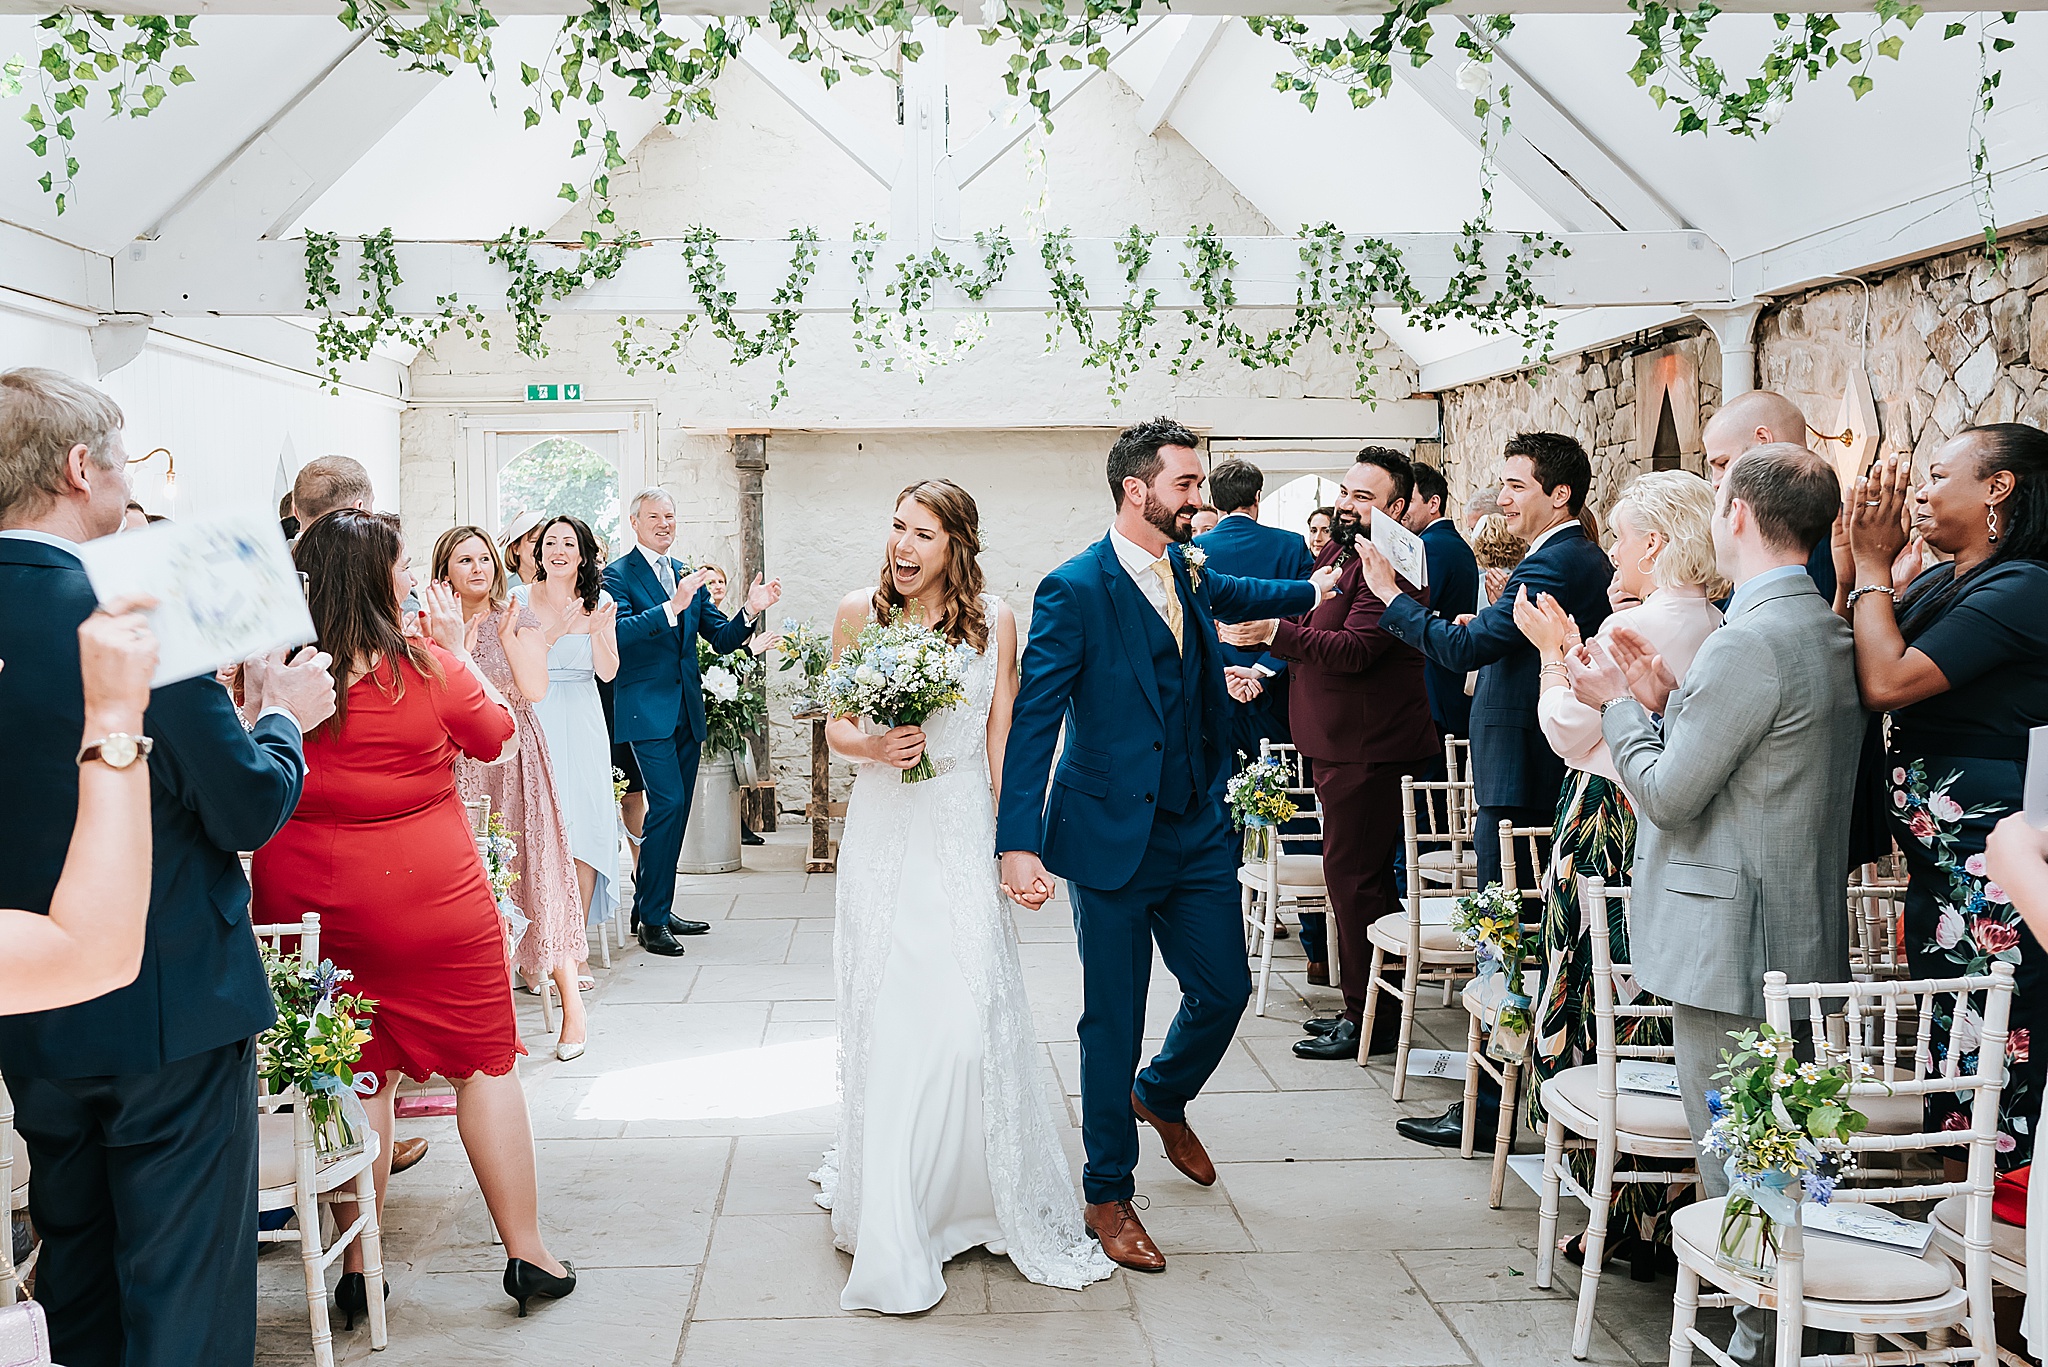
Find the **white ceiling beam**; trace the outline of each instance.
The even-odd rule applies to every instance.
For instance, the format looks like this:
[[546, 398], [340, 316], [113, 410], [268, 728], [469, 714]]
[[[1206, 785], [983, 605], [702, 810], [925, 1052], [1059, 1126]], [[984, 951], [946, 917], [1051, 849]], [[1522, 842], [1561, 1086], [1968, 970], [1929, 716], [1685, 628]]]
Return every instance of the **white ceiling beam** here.
[[112, 259], [29, 229], [0, 220], [0, 288], [95, 314], [113, 311], [114, 281]]
[[[1563, 356], [1622, 341], [1644, 331], [1686, 321], [1693, 316], [1684, 305], [1662, 304], [1651, 306], [1588, 309], [1560, 320], [1551, 354]], [[1473, 382], [1527, 370], [1531, 365], [1517, 339], [1504, 338], [1419, 366], [1417, 389], [1436, 393]]]
[[[122, 311], [150, 314], [295, 315], [305, 312], [304, 254], [301, 242], [136, 244], [114, 261], [116, 301]], [[1729, 260], [1703, 233], [1568, 235], [1569, 256], [1541, 258], [1530, 265], [1535, 286], [1554, 304], [1573, 308], [1727, 298]], [[478, 244], [400, 243], [396, 257], [404, 282], [392, 295], [400, 313], [433, 314], [442, 295], [501, 311], [507, 277]], [[682, 244], [669, 239], [641, 247], [614, 277], [577, 292], [550, 312], [678, 314], [696, 311]], [[1299, 281], [1301, 240], [1290, 237], [1227, 237], [1220, 240], [1238, 263], [1232, 277], [1238, 303], [1244, 309], [1292, 309]], [[819, 259], [802, 307], [806, 313], [848, 313], [859, 294], [856, 251], [876, 251], [866, 295], [879, 302], [909, 246], [833, 241], [818, 244]], [[735, 240], [718, 244], [738, 313], [762, 313], [777, 307], [772, 295], [788, 275], [791, 247], [786, 240]], [[980, 312], [1042, 312], [1052, 305], [1050, 281], [1035, 252], [1019, 252], [1011, 261], [1004, 282], [974, 302], [941, 285], [932, 308]], [[1456, 273], [1461, 233], [1391, 235], [1417, 287], [1438, 293]], [[1102, 288], [1089, 307], [1109, 311], [1122, 306], [1124, 269], [1116, 261], [1117, 238], [1086, 238], [1073, 241], [1075, 269]], [[1198, 303], [1183, 268], [1189, 254], [1179, 238], [1162, 238], [1138, 284], [1158, 288], [1161, 312]], [[574, 262], [574, 248], [539, 247], [534, 262], [543, 269]], [[1490, 236], [1485, 251], [1497, 263], [1520, 246], [1518, 233]], [[344, 291], [355, 289], [355, 252], [349, 247], [337, 267]], [[353, 310], [354, 296], [345, 294], [335, 307]]]
[[[93, 10], [113, 14], [157, 14], [332, 15], [338, 11], [338, 0], [93, 0]], [[1625, 0], [1448, 0], [1436, 14], [1632, 14]], [[1717, 8], [1734, 13], [1874, 13], [1874, 0], [1731, 0]], [[767, 15], [771, 0], [670, 0], [663, 7], [664, 15]], [[1389, 9], [1384, 0], [1290, 0], [1287, 10], [1298, 17], [1378, 15]], [[1189, 15], [1246, 15], [1270, 12], [1270, 0], [1172, 0], [1170, 13]], [[498, 17], [583, 13], [589, 0], [492, 0], [487, 7]], [[0, 0], [0, 15], [42, 16], [50, 12], [55, 0]], [[1982, 0], [1923, 0], [1922, 8], [1931, 13], [1975, 13], [1982, 9]], [[2007, 0], [2011, 9], [2030, 12], [2048, 10], [2048, 0]], [[963, 21], [972, 25], [980, 19], [980, 5], [971, 0], [960, 7]], [[1147, 13], [1169, 13], [1163, 0], [1147, 0]]]
[[[960, 188], [970, 184], [1025, 137], [1038, 120], [1038, 113], [1021, 95], [1005, 104], [984, 127], [951, 151], [951, 160]], [[1056, 111], [1101, 72], [1100, 68], [1085, 62], [1078, 71], [1063, 70], [1055, 57], [1053, 65], [1040, 74], [1040, 85], [1051, 95], [1051, 108]], [[1149, 16], [1129, 28], [1109, 35], [1106, 44], [1112, 61], [1146, 35], [1158, 21], [1158, 16]]]
[[[1568, 231], [1667, 231], [1690, 227], [1667, 202], [1572, 117], [1505, 51], [1495, 51], [1493, 80], [1511, 87], [1511, 128], [1495, 152], [1496, 166]], [[1457, 48], [1449, 24], [1436, 29], [1431, 46], [1432, 60], [1419, 67], [1397, 66], [1398, 76], [1476, 147], [1480, 142], [1482, 122], [1473, 112], [1474, 96], [1457, 85], [1457, 73], [1467, 59]], [[1352, 28], [1368, 27], [1354, 20]]]
[[[1822, 283], [1834, 276], [1864, 274], [1983, 240], [1971, 184], [1965, 183], [1866, 215], [1736, 260], [1734, 278], [1737, 296], [1780, 294]], [[2014, 234], [2048, 221], [2048, 154], [1993, 171], [1994, 205], [2004, 233]]]
[[313, 203], [402, 120], [443, 78], [424, 72], [407, 72], [377, 49], [369, 34], [361, 34], [142, 234], [145, 239], [191, 234], [278, 238], [291, 230]]
[[1138, 118], [1140, 132], [1149, 138], [1170, 119], [1174, 109], [1203, 65], [1221, 40], [1230, 21], [1229, 17], [1193, 16], [1170, 51], [1153, 87], [1142, 103]]

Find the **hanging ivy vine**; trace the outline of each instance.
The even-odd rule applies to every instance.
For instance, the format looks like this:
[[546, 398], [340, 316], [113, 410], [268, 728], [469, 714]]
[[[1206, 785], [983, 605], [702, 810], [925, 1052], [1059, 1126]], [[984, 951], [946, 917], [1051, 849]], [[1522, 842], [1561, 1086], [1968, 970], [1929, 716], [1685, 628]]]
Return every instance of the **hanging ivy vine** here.
[[125, 15], [117, 18], [68, 6], [40, 19], [39, 28], [51, 35], [39, 55], [34, 74], [40, 95], [21, 116], [31, 131], [27, 148], [48, 165], [36, 182], [44, 192], [53, 195], [56, 214], [61, 216], [69, 205], [80, 164], [73, 149], [77, 112], [86, 108], [96, 88], [106, 95], [111, 117], [143, 118], [157, 110], [171, 89], [194, 81], [185, 65], [169, 59], [175, 50], [196, 46], [191, 16]]
[[792, 229], [788, 239], [794, 244], [788, 274], [773, 294], [774, 306], [760, 332], [749, 332], [733, 314], [738, 297], [727, 288], [725, 264], [716, 252], [717, 234], [700, 226], [683, 238], [683, 251], [691, 290], [699, 311], [666, 330], [660, 345], [641, 341], [636, 330], [649, 327], [645, 318], [618, 318], [621, 334], [614, 345], [617, 358], [629, 374], [648, 367], [673, 375], [677, 370], [675, 358], [699, 321], [730, 348], [731, 364], [736, 368], [770, 355], [776, 359], [776, 377], [769, 405], [772, 409], [788, 394], [786, 375], [794, 361], [801, 301], [818, 264], [818, 235], [813, 228]]

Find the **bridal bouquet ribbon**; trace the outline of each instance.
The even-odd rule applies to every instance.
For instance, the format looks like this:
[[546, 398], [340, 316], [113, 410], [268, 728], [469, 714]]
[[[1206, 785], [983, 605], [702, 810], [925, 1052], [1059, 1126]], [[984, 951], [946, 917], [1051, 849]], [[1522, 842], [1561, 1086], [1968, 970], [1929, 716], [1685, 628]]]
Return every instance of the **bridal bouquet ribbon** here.
[[[887, 624], [871, 623], [820, 680], [816, 695], [830, 717], [863, 716], [885, 727], [920, 726], [935, 712], [965, 700], [963, 680], [974, 651], [964, 644], [952, 645], [928, 626], [899, 618]], [[902, 782], [918, 782], [937, 775], [929, 749], [902, 776]]]
[[1723, 1054], [1723, 1066], [1716, 1075], [1729, 1085], [1704, 1094], [1713, 1122], [1701, 1146], [1704, 1154], [1722, 1158], [1730, 1182], [1716, 1253], [1719, 1262], [1764, 1282], [1774, 1280], [1778, 1243], [1776, 1227], [1796, 1219], [1801, 1201], [1827, 1205], [1839, 1180], [1856, 1166], [1846, 1141], [1867, 1127], [1867, 1117], [1847, 1104], [1843, 1094], [1851, 1083], [1848, 1065], [1794, 1064], [1791, 1038], [1765, 1026], [1755, 1032], [1730, 1033], [1737, 1051]]

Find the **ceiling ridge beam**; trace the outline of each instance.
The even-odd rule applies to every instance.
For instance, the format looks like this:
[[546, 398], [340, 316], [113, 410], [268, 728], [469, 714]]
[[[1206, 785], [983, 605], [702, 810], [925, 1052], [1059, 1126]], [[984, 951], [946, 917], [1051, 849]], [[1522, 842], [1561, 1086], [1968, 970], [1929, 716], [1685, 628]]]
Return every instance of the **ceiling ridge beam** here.
[[[1008, 102], [985, 126], [950, 152], [958, 186], [964, 189], [1025, 137], [1038, 122], [1037, 110], [1022, 96]], [[1040, 74], [1041, 87], [1050, 90], [1052, 110], [1057, 110], [1103, 71], [1087, 62], [1077, 71], [1067, 71], [1055, 64]], [[1154, 15], [1111, 37], [1106, 44], [1112, 61], [1149, 33], [1160, 17]]]

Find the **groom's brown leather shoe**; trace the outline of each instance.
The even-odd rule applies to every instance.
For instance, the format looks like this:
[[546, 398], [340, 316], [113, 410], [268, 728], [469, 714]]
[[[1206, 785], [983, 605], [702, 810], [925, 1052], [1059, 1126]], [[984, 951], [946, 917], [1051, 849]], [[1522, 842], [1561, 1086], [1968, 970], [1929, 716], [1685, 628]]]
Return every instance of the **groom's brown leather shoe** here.
[[1139, 1119], [1151, 1125], [1160, 1136], [1169, 1161], [1184, 1175], [1199, 1185], [1212, 1186], [1216, 1180], [1215, 1168], [1199, 1139], [1185, 1122], [1163, 1121], [1143, 1105], [1134, 1090], [1131, 1099], [1133, 1111]]
[[1128, 1269], [1150, 1273], [1163, 1272], [1166, 1259], [1141, 1225], [1131, 1200], [1104, 1203], [1091, 1203], [1085, 1207], [1084, 1222], [1090, 1235], [1102, 1245], [1105, 1254], [1114, 1262]]

